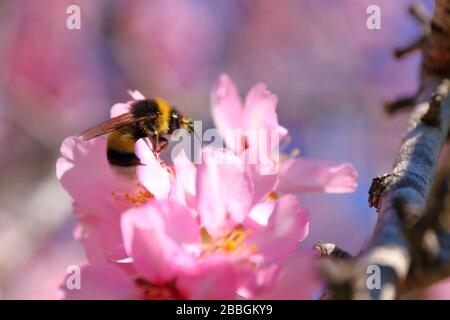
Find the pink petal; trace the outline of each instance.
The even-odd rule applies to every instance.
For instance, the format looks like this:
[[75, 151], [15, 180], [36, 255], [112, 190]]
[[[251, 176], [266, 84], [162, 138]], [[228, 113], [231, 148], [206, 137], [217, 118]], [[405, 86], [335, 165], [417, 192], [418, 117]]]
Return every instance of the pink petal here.
[[197, 200], [197, 206], [202, 225], [206, 227], [208, 231], [211, 235], [216, 235], [221, 227], [226, 227], [227, 224], [234, 225], [242, 223], [251, 208], [253, 201], [253, 187], [252, 182], [241, 159], [230, 151], [225, 149], [205, 149], [202, 155], [202, 162], [197, 168], [196, 184]]
[[247, 225], [253, 230], [257, 232], [262, 231], [267, 227], [270, 218], [274, 210], [276, 203], [275, 201], [267, 201], [259, 203], [252, 207], [252, 208], [245, 223]]
[[253, 277], [249, 278], [239, 290], [237, 293], [246, 299], [254, 299], [254, 297], [259, 295], [263, 292], [265, 292], [273, 287], [275, 277], [278, 270], [278, 266], [275, 262], [266, 267], [258, 268], [254, 273]]
[[236, 291], [239, 283], [239, 279], [232, 265], [230, 264], [229, 259], [222, 257], [215, 257], [202, 262], [192, 273], [182, 275], [177, 282], [177, 286], [187, 298], [196, 300], [235, 299], [236, 295]]
[[184, 150], [182, 149], [177, 155], [174, 160], [175, 175], [175, 182], [172, 188], [173, 194], [173, 198], [189, 207], [193, 207], [195, 204], [195, 196], [196, 192], [195, 190], [196, 168], [194, 164], [188, 159]]
[[[215, 125], [220, 132], [222, 137], [229, 148], [238, 153], [242, 152], [244, 145], [244, 132], [242, 131], [245, 127], [243, 120], [243, 115], [242, 104], [236, 88], [234, 84], [228, 75], [222, 74], [219, 78], [211, 93], [212, 118], [213, 118]], [[242, 129], [241, 131], [231, 130], [229, 129]]]
[[287, 137], [288, 133], [288, 129], [280, 125], [278, 127], [279, 138], [280, 136], [280, 141], [282, 141]]
[[120, 176], [112, 171], [106, 157], [106, 140], [100, 137], [89, 141], [85, 141], [78, 137], [69, 137], [64, 140], [61, 147], [61, 151], [62, 157], [57, 160], [56, 169], [56, 174], [65, 190], [70, 194], [79, 209], [80, 213], [87, 214], [101, 215], [105, 213], [119, 212], [129, 207], [131, 204], [124, 201], [118, 201], [115, 194], [123, 194], [128, 193], [133, 194], [138, 188], [135, 182]]
[[345, 163], [338, 165], [330, 161], [299, 157], [297, 158], [290, 158], [282, 161], [280, 165], [279, 182], [276, 189], [280, 192], [285, 193], [312, 192], [345, 193], [355, 191], [357, 184], [357, 171], [351, 164]]
[[110, 111], [110, 116], [111, 118], [116, 117], [125, 113], [129, 112], [130, 105], [126, 103], [117, 103], [113, 105]]
[[[265, 261], [269, 261], [287, 254], [298, 246], [298, 242], [304, 240], [308, 234], [309, 224], [309, 216], [306, 210], [299, 206], [297, 198], [293, 195], [286, 195], [278, 199], [272, 213], [269, 218], [265, 229], [256, 233], [248, 239], [248, 243], [255, 246], [258, 254], [262, 255]], [[252, 212], [252, 216], [257, 216], [258, 212]], [[264, 206], [259, 209], [264, 211]]]
[[277, 273], [273, 281], [272, 288], [266, 292], [254, 298], [266, 300], [267, 299], [287, 300], [313, 299], [314, 295], [318, 293], [322, 285], [322, 281], [318, 278], [316, 269], [316, 254], [311, 250], [299, 250], [280, 261]]
[[85, 216], [81, 217], [80, 222], [75, 231], [75, 238], [81, 242], [84, 248], [87, 260], [92, 264], [105, 263], [105, 262], [121, 260], [128, 257], [123, 244], [123, 240], [120, 228], [120, 213], [112, 213], [108, 215], [105, 215], [100, 219], [92, 221], [93, 216]]
[[146, 99], [144, 95], [140, 92], [137, 90], [128, 90], [128, 94], [135, 100], [142, 100]]
[[181, 245], [188, 245], [197, 243], [201, 241], [200, 236], [200, 229], [197, 222], [191, 213], [183, 206], [176, 202], [170, 201], [158, 201], [149, 205], [149, 214], [160, 214], [164, 224], [165, 232], [169, 237]]
[[450, 300], [450, 278], [445, 278], [447, 279], [442, 280], [427, 288], [426, 293], [426, 299], [433, 300]]
[[244, 120], [246, 128], [256, 130], [257, 134], [254, 138], [248, 137], [248, 143], [251, 149], [263, 148], [269, 152], [270, 152], [278, 147], [280, 139], [280, 134], [286, 135], [286, 129], [278, 125], [278, 118], [276, 113], [277, 97], [268, 91], [266, 85], [262, 83], [258, 83], [248, 93], [244, 106]]
[[276, 163], [272, 162], [268, 164], [255, 163], [252, 159], [249, 154], [252, 151], [248, 149], [241, 154], [241, 157], [247, 166], [247, 170], [254, 186], [254, 203], [257, 203], [263, 200], [268, 196], [270, 192], [274, 191], [276, 184], [278, 180], [278, 167]]
[[175, 202], [165, 201], [152, 201], [141, 207], [128, 210], [122, 217], [122, 232], [124, 239], [125, 247], [130, 256], [134, 259], [135, 268], [143, 276], [152, 281], [169, 281], [176, 275], [176, 271], [179, 266], [191, 267], [195, 263], [194, 256], [189, 253], [185, 248], [192, 246], [200, 241], [200, 233], [197, 225], [190, 213], [183, 207]]
[[138, 299], [138, 293], [132, 281], [127, 274], [120, 269], [107, 264], [93, 266], [89, 265], [85, 265], [81, 267], [80, 281], [81, 289], [69, 289], [67, 283], [72, 284], [70, 276], [76, 274], [71, 272], [66, 277], [61, 285], [64, 299], [77, 300], [81, 299], [86, 300], [108, 300], [131, 299]]
[[134, 260], [135, 267], [140, 275], [155, 283], [164, 283], [173, 279], [176, 274], [176, 270], [172, 264], [170, 259], [183, 252], [171, 240], [164, 236], [164, 234], [154, 229], [143, 229], [135, 228], [133, 231], [133, 235], [131, 247], [131, 254]]
[[136, 175], [144, 187], [158, 199], [167, 199], [170, 193], [171, 185], [169, 174], [166, 167], [164, 167], [158, 159], [156, 159], [150, 148], [144, 139], [141, 139], [136, 142], [135, 149], [135, 154], [141, 160], [142, 165], [137, 166], [136, 171]]

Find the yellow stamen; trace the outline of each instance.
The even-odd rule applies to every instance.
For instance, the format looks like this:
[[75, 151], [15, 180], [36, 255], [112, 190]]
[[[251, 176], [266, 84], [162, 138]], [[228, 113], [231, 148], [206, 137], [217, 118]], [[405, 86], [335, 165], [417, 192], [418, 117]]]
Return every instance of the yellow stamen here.
[[207, 232], [205, 228], [202, 228], [201, 233], [203, 244], [203, 254], [214, 253], [236, 253], [242, 250], [247, 250], [251, 253], [256, 252], [256, 247], [252, 246], [248, 246], [245, 241], [250, 234], [250, 230], [245, 230], [243, 226], [240, 225], [229, 231], [222, 236], [216, 238], [212, 238]]
[[212, 238], [208, 233], [206, 229], [206, 228], [202, 227], [204, 228], [201, 228], [200, 233], [202, 241], [202, 243], [210, 243], [212, 240]]
[[279, 195], [275, 192], [273, 191], [271, 192], [270, 192], [267, 198], [267, 200], [271, 201], [275, 201], [279, 199]]
[[136, 195], [125, 194], [125, 200], [134, 204], [141, 204], [154, 197], [152, 193], [151, 193], [147, 190], [143, 191], [138, 191]]

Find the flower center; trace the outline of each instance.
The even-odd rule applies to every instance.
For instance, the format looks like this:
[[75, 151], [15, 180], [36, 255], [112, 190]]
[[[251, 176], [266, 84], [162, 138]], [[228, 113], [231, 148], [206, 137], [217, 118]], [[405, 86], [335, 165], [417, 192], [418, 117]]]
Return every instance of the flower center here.
[[142, 278], [136, 278], [135, 283], [138, 288], [142, 293], [144, 299], [149, 300], [177, 300], [184, 299], [180, 293], [177, 289], [175, 285], [175, 281], [168, 282], [164, 284], [160, 285], [154, 284]]
[[238, 225], [238, 226], [223, 234], [223, 235], [216, 238], [212, 238], [208, 233], [205, 228], [201, 228], [201, 233], [203, 245], [203, 254], [212, 253], [235, 253], [244, 250], [248, 250], [249, 253], [253, 253], [257, 251], [255, 246], [250, 246], [245, 243], [246, 238], [250, 235], [250, 230], [246, 230], [242, 225]]

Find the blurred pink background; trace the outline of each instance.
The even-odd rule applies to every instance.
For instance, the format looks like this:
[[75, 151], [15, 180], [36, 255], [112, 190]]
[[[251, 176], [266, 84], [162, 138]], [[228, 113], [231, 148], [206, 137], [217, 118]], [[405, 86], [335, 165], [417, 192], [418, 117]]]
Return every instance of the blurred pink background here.
[[[194, 119], [204, 121], [204, 129], [212, 126], [209, 108], [209, 93], [219, 74], [225, 72], [231, 75], [243, 94], [256, 82], [264, 81], [279, 98], [278, 110], [281, 124], [290, 130], [292, 142], [288, 150], [298, 146], [302, 155], [352, 163], [359, 171], [360, 183], [356, 193], [348, 195], [301, 194], [301, 201], [311, 212], [310, 234], [306, 246], [318, 240], [334, 242], [356, 255], [370, 236], [376, 217], [375, 211], [367, 207], [367, 193], [372, 177], [387, 171], [392, 164], [409, 116], [404, 114], [389, 118], [383, 113], [382, 104], [385, 100], [415, 92], [420, 58], [418, 54], [396, 62], [392, 57], [392, 50], [414, 38], [420, 31], [406, 13], [410, 0], [341, 0], [290, 0], [286, 1], [248, 0], [208, 1], [204, 0], [154, 1], [21, 0], [0, 2], [0, 299], [41, 299], [58, 298], [56, 289], [68, 266], [84, 260], [82, 248], [72, 237], [74, 219], [71, 214], [71, 200], [56, 180], [54, 167], [62, 140], [107, 117], [112, 103], [128, 100], [126, 89], [137, 89], [148, 96], [163, 96]], [[81, 9], [81, 30], [66, 29], [66, 7], [76, 3]], [[381, 7], [381, 30], [368, 30], [366, 9], [371, 3]], [[450, 288], [448, 283], [431, 292], [432, 298], [450, 298]], [[424, 2], [431, 9], [431, 1]]]

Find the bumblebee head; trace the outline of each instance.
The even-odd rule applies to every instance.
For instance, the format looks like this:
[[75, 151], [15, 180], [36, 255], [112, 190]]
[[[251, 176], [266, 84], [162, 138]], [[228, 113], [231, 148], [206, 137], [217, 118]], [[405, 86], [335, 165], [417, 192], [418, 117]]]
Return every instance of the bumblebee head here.
[[169, 133], [173, 133], [175, 130], [180, 129], [186, 129], [190, 134], [193, 133], [193, 121], [189, 118], [186, 117], [182, 115], [177, 111], [176, 110], [172, 110], [170, 114], [169, 121]]
[[181, 126], [185, 129], [191, 134], [194, 132], [194, 127], [193, 120], [189, 118], [182, 116], [181, 121]]
[[201, 140], [198, 134], [195, 132], [194, 127], [194, 123], [192, 119], [184, 116], [179, 113], [176, 111], [172, 111], [170, 118], [170, 132], [172, 132], [176, 130], [177, 129], [185, 129], [190, 134], [194, 134], [195, 136], [198, 140], [201, 145]]

